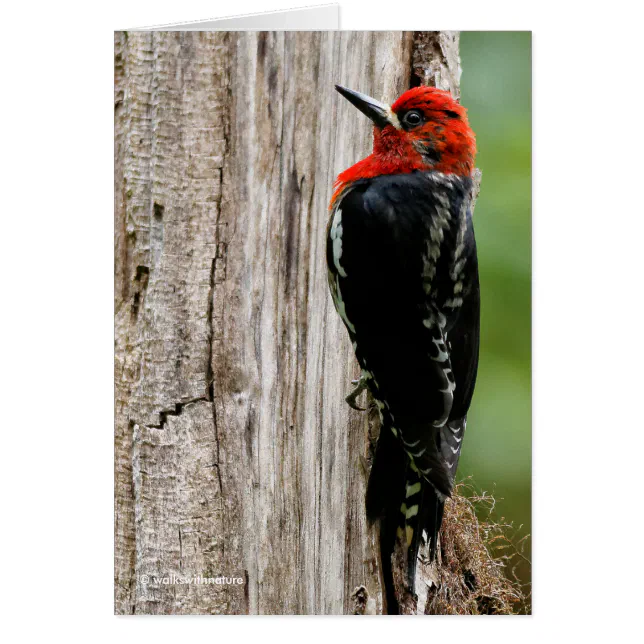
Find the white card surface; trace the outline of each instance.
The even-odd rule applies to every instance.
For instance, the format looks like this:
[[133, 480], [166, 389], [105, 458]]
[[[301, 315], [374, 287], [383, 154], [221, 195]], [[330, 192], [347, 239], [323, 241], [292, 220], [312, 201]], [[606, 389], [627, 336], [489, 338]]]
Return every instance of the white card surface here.
[[203, 31], [216, 30], [235, 31], [254, 30], [262, 31], [277, 30], [282, 31], [295, 30], [299, 31], [316, 30], [335, 30], [340, 28], [340, 7], [338, 3], [318, 6], [279, 11], [275, 11], [217, 19], [210, 19], [172, 24], [130, 29], [129, 31]]

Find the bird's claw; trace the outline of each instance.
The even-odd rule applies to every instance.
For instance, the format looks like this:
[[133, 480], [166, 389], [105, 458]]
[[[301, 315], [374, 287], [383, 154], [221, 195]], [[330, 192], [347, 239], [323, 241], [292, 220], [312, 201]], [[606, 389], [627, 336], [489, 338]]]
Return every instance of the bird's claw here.
[[356, 404], [356, 400], [361, 393], [366, 389], [367, 385], [367, 380], [362, 375], [360, 379], [351, 381], [351, 384], [355, 385], [354, 389], [345, 399], [349, 406], [354, 409], [358, 411], [366, 411], [366, 409], [361, 407]]

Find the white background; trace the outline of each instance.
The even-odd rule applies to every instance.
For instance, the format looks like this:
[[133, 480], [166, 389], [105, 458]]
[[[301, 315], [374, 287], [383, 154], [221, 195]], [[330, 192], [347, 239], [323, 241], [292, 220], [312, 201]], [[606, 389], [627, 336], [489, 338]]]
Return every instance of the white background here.
[[116, 0], [104, 5], [84, 2], [39, 3], [20, 10], [4, 7], [2, 39], [2, 221], [3, 331], [2, 487], [3, 493], [3, 629], [12, 642], [63, 638], [73, 642], [165, 640], [184, 641], [320, 640], [336, 636], [349, 640], [462, 642], [631, 641], [641, 632], [642, 566], [641, 476], [643, 424], [639, 404], [642, 397], [642, 88], [641, 21], [626, 1], [603, 4], [601, 16], [588, 2], [518, 2], [342, 1], [341, 24], [344, 29], [532, 29], [534, 39], [534, 617], [476, 620], [417, 619], [413, 620], [327, 618], [317, 623], [301, 618], [114, 618], [112, 609], [113, 129], [113, 30], [297, 6], [297, 0], [236, 0], [234, 5], [194, 0], [144, 2]]

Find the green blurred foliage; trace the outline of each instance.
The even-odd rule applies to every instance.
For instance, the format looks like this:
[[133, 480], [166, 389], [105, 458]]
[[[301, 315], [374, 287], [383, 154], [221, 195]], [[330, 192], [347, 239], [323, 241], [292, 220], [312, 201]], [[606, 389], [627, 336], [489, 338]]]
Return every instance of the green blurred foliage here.
[[[467, 108], [471, 125], [477, 136], [477, 165], [483, 172], [480, 195], [476, 205], [474, 220], [479, 257], [482, 303], [480, 368], [459, 470], [460, 478], [472, 475], [476, 486], [493, 493], [497, 499], [496, 516], [524, 526], [523, 535], [531, 529], [531, 32], [462, 32], [460, 42], [462, 65], [461, 102]], [[520, 575], [525, 579], [530, 573], [524, 565]]]

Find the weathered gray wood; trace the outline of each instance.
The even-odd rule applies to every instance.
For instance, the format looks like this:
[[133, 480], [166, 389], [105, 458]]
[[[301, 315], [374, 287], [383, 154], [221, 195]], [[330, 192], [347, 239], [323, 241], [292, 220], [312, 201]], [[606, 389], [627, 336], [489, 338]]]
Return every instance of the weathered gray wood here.
[[[409, 87], [411, 70], [426, 83], [440, 74], [440, 86], [458, 89], [458, 43], [455, 34], [416, 34], [409, 32], [317, 32], [295, 33], [122, 32], [115, 34], [115, 286], [116, 428], [115, 451], [115, 609], [117, 613], [382, 613], [377, 534], [366, 522], [363, 509], [370, 426], [367, 417], [349, 409], [343, 400], [358, 372], [347, 335], [328, 295], [324, 254], [328, 203], [335, 175], [370, 152], [371, 132], [363, 116], [333, 91], [336, 82], [389, 101]], [[165, 584], [154, 579], [171, 577], [241, 577], [242, 585]]]
[[413, 43], [412, 66], [413, 74], [420, 84], [436, 87], [448, 91], [456, 98], [460, 98], [460, 79], [461, 73], [459, 49], [459, 43], [460, 35], [458, 31], [426, 31], [414, 33]]
[[211, 346], [212, 266], [217, 253], [216, 229], [221, 193], [221, 173], [226, 143], [221, 115], [227, 114], [227, 36], [214, 33], [117, 33], [116, 177], [122, 180], [116, 191], [116, 590], [116, 611], [151, 613], [225, 612], [233, 600], [207, 586], [185, 586], [144, 583], [145, 577], [223, 572], [224, 511], [219, 481], [216, 430], [208, 380]]

